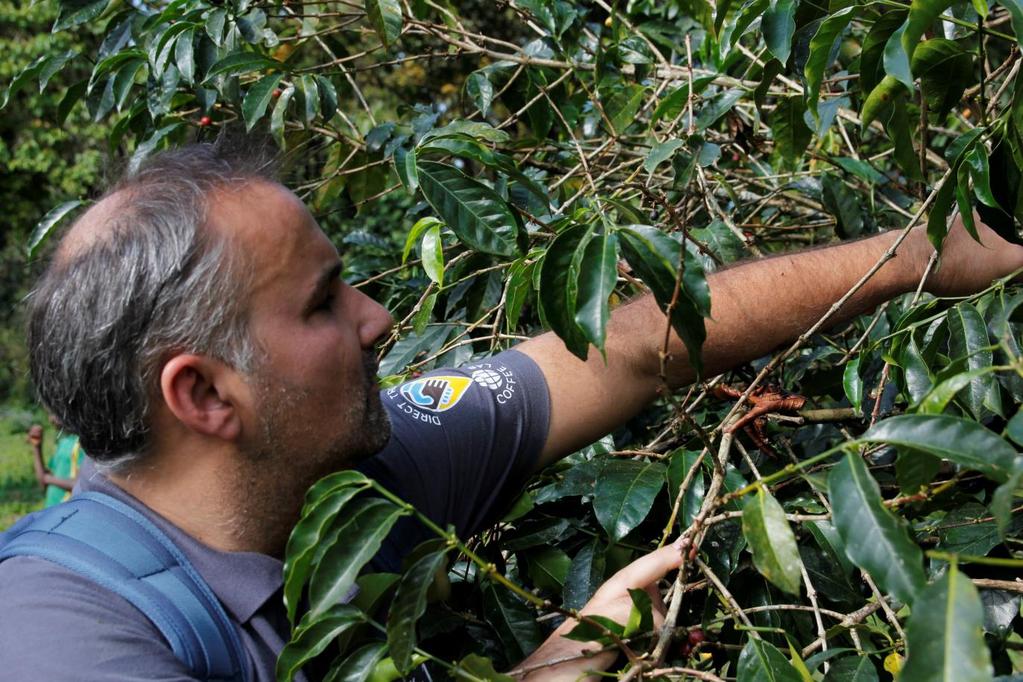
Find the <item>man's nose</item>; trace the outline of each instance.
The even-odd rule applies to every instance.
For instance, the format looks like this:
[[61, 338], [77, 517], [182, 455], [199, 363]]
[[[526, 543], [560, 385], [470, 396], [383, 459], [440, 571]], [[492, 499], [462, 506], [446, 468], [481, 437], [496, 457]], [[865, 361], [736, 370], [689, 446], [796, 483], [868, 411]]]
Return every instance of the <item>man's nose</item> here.
[[353, 288], [359, 312], [359, 319], [358, 334], [361, 346], [367, 349], [372, 348], [383, 336], [389, 332], [393, 325], [393, 318], [384, 307], [368, 296]]

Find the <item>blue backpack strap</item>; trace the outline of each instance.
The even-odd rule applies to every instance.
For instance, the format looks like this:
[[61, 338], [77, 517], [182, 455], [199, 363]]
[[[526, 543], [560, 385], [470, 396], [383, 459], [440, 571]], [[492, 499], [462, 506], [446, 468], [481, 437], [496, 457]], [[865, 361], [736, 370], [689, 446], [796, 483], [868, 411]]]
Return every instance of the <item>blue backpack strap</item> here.
[[164, 533], [135, 509], [105, 494], [89, 492], [80, 494], [63, 503], [28, 516], [0, 536], [0, 561], [13, 556], [34, 556], [56, 563], [85, 577], [124, 598], [141, 611], [163, 635], [176, 655], [197, 678], [214, 682], [248, 682], [244, 653], [238, 634], [213, 592], [183, 554]]

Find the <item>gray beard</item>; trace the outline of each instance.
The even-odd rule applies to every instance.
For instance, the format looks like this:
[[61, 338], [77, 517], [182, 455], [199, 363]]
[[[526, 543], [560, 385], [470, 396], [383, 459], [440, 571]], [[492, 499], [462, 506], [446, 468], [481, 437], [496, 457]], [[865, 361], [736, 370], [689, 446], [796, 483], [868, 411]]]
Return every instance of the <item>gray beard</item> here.
[[373, 382], [375, 363], [371, 354], [366, 354], [364, 384], [359, 401], [349, 404], [337, 423], [337, 436], [321, 447], [313, 448], [303, 444], [308, 442], [309, 426], [298, 408], [309, 395], [304, 390], [272, 378], [258, 369], [253, 374], [261, 422], [259, 438], [243, 446], [234, 478], [238, 487], [234, 492], [236, 515], [228, 525], [250, 546], [263, 547], [268, 555], [281, 556], [292, 528], [299, 517], [307, 489], [322, 477], [340, 470], [351, 468], [380, 451], [389, 441], [391, 425]]

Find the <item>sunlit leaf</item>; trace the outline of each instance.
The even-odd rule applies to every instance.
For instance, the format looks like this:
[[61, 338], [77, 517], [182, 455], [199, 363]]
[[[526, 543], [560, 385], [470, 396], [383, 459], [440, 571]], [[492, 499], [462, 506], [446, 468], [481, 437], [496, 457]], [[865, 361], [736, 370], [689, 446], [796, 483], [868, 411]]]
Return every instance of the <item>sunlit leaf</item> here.
[[791, 594], [799, 595], [801, 583], [801, 562], [794, 534], [785, 517], [785, 513], [782, 507], [768, 491], [761, 487], [756, 494], [748, 498], [743, 509], [742, 522], [743, 533], [752, 552], [754, 564], [763, 576], [779, 588]]
[[365, 0], [365, 10], [369, 20], [381, 41], [385, 45], [389, 45], [397, 40], [401, 33], [403, 22], [400, 2], [396, 0]]
[[467, 176], [455, 167], [431, 161], [418, 161], [417, 166], [420, 186], [426, 199], [460, 240], [467, 245], [480, 251], [497, 255], [512, 256], [519, 253], [519, 241], [520, 227], [507, 203], [490, 188]]
[[621, 540], [647, 516], [657, 495], [664, 485], [664, 466], [654, 462], [639, 462], [623, 460], [609, 462], [601, 471], [596, 483], [594, 499], [594, 507], [597, 518], [613, 541]]
[[852, 562], [870, 574], [884, 592], [892, 594], [902, 602], [911, 604], [925, 582], [921, 549], [910, 539], [904, 523], [883, 506], [878, 485], [858, 454], [850, 453], [831, 470], [828, 479], [828, 496], [832, 504], [833, 522], [844, 544], [846, 554]]
[[983, 608], [978, 594], [970, 579], [960, 573], [956, 565], [952, 563], [946, 573], [922, 591], [913, 606], [913, 610], [906, 629], [908, 656], [899, 677], [901, 682], [919, 682], [936, 680], [962, 682], [989, 682], [993, 675], [990, 655], [983, 633]]

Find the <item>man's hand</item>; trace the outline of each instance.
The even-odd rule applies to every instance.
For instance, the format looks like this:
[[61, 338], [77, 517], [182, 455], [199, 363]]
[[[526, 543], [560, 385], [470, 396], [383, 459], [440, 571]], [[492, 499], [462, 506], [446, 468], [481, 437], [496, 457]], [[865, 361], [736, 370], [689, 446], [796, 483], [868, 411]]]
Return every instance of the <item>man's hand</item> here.
[[[981, 221], [979, 215], [974, 211], [974, 221], [981, 243], [977, 242], [965, 229], [961, 217], [957, 215], [945, 240], [937, 268], [925, 284], [926, 291], [941, 296], [958, 296], [971, 294], [984, 288], [993, 280], [1023, 268], [1023, 247], [1006, 241]], [[922, 226], [914, 229], [912, 237], [917, 243], [925, 244], [924, 249], [929, 258], [934, 249], [926, 240], [926, 228]]]
[[[619, 571], [601, 586], [580, 612], [584, 615], [600, 615], [624, 624], [630, 615], [632, 602], [628, 589], [644, 588], [650, 595], [654, 606], [653, 612], [655, 631], [663, 623], [665, 607], [657, 587], [657, 581], [681, 565], [682, 557], [679, 544], [675, 543], [645, 555]], [[519, 665], [523, 682], [565, 682], [578, 680], [588, 671], [603, 671], [617, 659], [617, 652], [610, 651], [588, 656], [583, 653], [597, 651], [596, 644], [574, 641], [563, 637], [579, 623], [572, 618], [564, 622], [533, 654]], [[596, 676], [591, 675], [584, 679], [595, 680]]]

